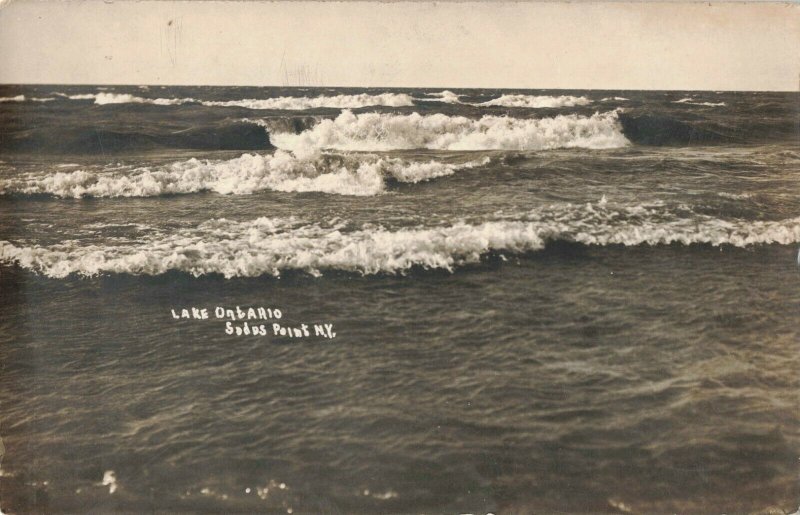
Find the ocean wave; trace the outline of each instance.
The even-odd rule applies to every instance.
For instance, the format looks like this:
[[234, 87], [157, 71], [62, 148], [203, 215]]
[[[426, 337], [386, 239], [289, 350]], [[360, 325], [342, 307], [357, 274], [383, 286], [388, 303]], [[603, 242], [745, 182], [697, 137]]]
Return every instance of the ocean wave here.
[[497, 98], [487, 101], [479, 103], [465, 103], [460, 100], [460, 96], [448, 90], [434, 93], [425, 93], [430, 97], [439, 97], [433, 98], [417, 99], [429, 102], [441, 102], [451, 104], [456, 104], [469, 105], [477, 107], [490, 107], [494, 106], [507, 107], [532, 108], [552, 108], [581, 106], [590, 104], [591, 100], [582, 96], [581, 97], [566, 95], [557, 96], [541, 95], [505, 94]]
[[583, 205], [563, 204], [540, 208], [517, 220], [496, 220], [472, 224], [460, 222], [444, 226], [391, 229], [369, 226], [349, 231], [345, 222], [329, 224], [306, 223], [294, 218], [259, 218], [251, 221], [211, 220], [193, 228], [185, 228], [168, 235], [156, 233], [141, 239], [98, 245], [72, 240], [49, 246], [15, 244], [0, 240], [0, 263], [13, 264], [52, 277], [61, 278], [74, 274], [85, 276], [114, 273], [157, 275], [172, 271], [182, 271], [195, 276], [218, 274], [228, 277], [275, 275], [294, 270], [319, 275], [328, 269], [365, 274], [402, 273], [412, 268], [453, 270], [457, 267], [478, 262], [489, 252], [517, 254], [541, 250], [550, 241], [566, 241], [589, 245], [625, 245], [705, 244], [744, 247], [763, 244], [794, 244], [800, 242], [800, 217], [778, 221], [723, 220], [704, 215], [669, 209], [662, 205], [615, 206], [601, 202]]
[[387, 106], [391, 107], [414, 106], [413, 99], [407, 94], [386, 93], [374, 95], [368, 94], [341, 95], [312, 97], [280, 97], [264, 99], [246, 99], [222, 101], [214, 101], [191, 98], [147, 98], [125, 93], [110, 93], [102, 92], [95, 94], [84, 94], [68, 95], [61, 93], [57, 95], [74, 100], [94, 100], [94, 104], [101, 105], [133, 103], [159, 105], [179, 105], [193, 103], [211, 107], [240, 107], [257, 110], [273, 109], [278, 110], [300, 110], [316, 108], [356, 108], [372, 106]]
[[474, 105], [481, 107], [497, 106], [508, 107], [537, 108], [551, 108], [581, 106], [590, 104], [591, 100], [583, 96], [579, 97], [567, 95], [557, 96], [539, 96], [516, 94], [504, 94], [498, 98]]
[[58, 92], [54, 92], [51, 94], [58, 96], [66, 98], [73, 100], [94, 100], [97, 94], [76, 94], [70, 95], [63, 93]]
[[24, 95], [18, 95], [13, 97], [0, 97], [0, 103], [5, 102], [28, 102], [26, 101], [43, 103], [46, 102], [50, 102], [56, 99], [52, 97], [27, 97]]
[[602, 102], [615, 101], [629, 101], [629, 99], [624, 97], [620, 97], [614, 96], [616, 97], [606, 97], [601, 99]]
[[385, 190], [387, 179], [408, 183], [415, 183], [453, 174], [459, 170], [488, 164], [489, 158], [457, 164], [438, 162], [417, 162], [373, 155], [352, 155], [316, 154], [298, 158], [289, 152], [279, 150], [270, 155], [248, 154], [230, 160], [199, 160], [194, 158], [160, 167], [127, 167], [96, 171], [82, 169], [68, 172], [35, 173], [0, 181], [0, 194], [50, 195], [65, 198], [100, 197], [145, 197], [213, 191], [222, 194], [249, 194], [266, 190], [289, 192], [318, 192], [343, 195], [366, 196], [379, 194]]
[[381, 151], [400, 149], [475, 150], [537, 150], [561, 148], [617, 148], [630, 144], [621, 131], [616, 111], [595, 114], [591, 116], [561, 115], [552, 118], [520, 119], [503, 116], [485, 116], [477, 120], [459, 116], [448, 116], [443, 114], [423, 115], [416, 113], [404, 115], [370, 113], [356, 114], [345, 110], [335, 119], [326, 119], [299, 134], [270, 131], [270, 142], [277, 147], [301, 153], [316, 149], [358, 150]]
[[146, 98], [124, 93], [110, 93], [106, 92], [79, 94], [69, 94], [58, 92], [53, 92], [52, 95], [72, 100], [93, 100], [95, 104], [100, 105], [133, 103], [138, 104], [169, 105], [179, 105], [187, 103], [194, 103], [199, 102], [195, 99], [189, 98], [175, 98], [171, 99], [165, 98]]
[[386, 93], [374, 95], [365, 94], [307, 97], [282, 97], [266, 99], [249, 99], [225, 101], [201, 101], [204, 106], [236, 106], [251, 109], [300, 110], [319, 108], [355, 108], [375, 106], [401, 107], [414, 105], [412, 97], [406, 94]]
[[432, 98], [418, 99], [420, 100], [430, 102], [441, 102], [451, 104], [461, 104], [460, 96], [449, 90], [444, 90], [444, 91], [432, 93], [426, 93], [427, 96], [432, 97], [439, 97], [437, 98]]
[[153, 99], [140, 97], [129, 94], [111, 93], [102, 92], [94, 95], [94, 104], [100, 105], [134, 103], [161, 105], [179, 105], [187, 103], [196, 103], [197, 101], [191, 98], [157, 98]]
[[252, 124], [228, 120], [203, 122], [194, 120], [187, 128], [176, 128], [168, 124], [143, 125], [127, 123], [121, 119], [112, 124], [99, 124], [87, 119], [76, 123], [66, 131], [60, 124], [38, 123], [13, 132], [7, 132], [7, 137], [0, 137], [0, 154], [4, 151], [49, 154], [98, 154], [107, 155], [112, 153], [159, 149], [232, 150], [245, 151], [257, 151], [274, 149], [264, 128]]
[[703, 106], [717, 107], [722, 106], [728, 105], [724, 102], [720, 102], [716, 103], [712, 102], [698, 102], [694, 100], [696, 99], [686, 97], [688, 98], [683, 98], [672, 102], [674, 103], [694, 105]]

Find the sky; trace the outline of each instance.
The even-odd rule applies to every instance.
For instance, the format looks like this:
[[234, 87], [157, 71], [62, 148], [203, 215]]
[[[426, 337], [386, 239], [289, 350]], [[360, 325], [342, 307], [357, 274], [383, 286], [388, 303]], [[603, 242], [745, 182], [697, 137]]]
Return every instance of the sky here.
[[532, 2], [269, 2], [193, 1], [5, 0], [0, 8], [0, 83], [326, 86], [391, 87], [736, 90], [799, 90], [800, 77], [800, 4], [762, 3]]

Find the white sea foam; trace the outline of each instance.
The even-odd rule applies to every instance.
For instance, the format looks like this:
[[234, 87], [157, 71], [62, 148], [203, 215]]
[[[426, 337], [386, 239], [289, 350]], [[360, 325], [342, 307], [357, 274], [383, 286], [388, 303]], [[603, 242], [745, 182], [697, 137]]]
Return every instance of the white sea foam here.
[[52, 94], [59, 96], [68, 98], [72, 100], [94, 100], [96, 96], [95, 94], [77, 94], [69, 95], [62, 93], [57, 92]]
[[388, 106], [392, 107], [413, 106], [413, 99], [407, 94], [384, 93], [375, 95], [365, 94], [307, 97], [281, 97], [265, 99], [246, 99], [222, 101], [203, 100], [192, 98], [147, 98], [125, 93], [110, 93], [103, 92], [95, 94], [78, 94], [72, 95], [58, 94], [74, 100], [92, 100], [99, 105], [132, 103], [160, 105], [180, 105], [190, 103], [198, 103], [206, 106], [235, 107], [242, 107], [250, 109], [299, 110], [318, 108], [355, 108], [373, 106]]
[[741, 200], [748, 199], [752, 198], [752, 194], [746, 193], [735, 193], [721, 192], [717, 192], [717, 195], [721, 197], [736, 200]]
[[24, 95], [18, 95], [13, 97], [0, 97], [0, 102], [24, 102], [28, 101], [37, 102], [41, 102], [39, 103], [54, 101], [56, 98], [48, 97], [27, 97]]
[[104, 474], [103, 478], [100, 485], [104, 486], [108, 486], [109, 490], [109, 494], [115, 493], [118, 488], [118, 483], [116, 475], [113, 470], [107, 470]]
[[673, 103], [690, 104], [688, 105], [708, 106], [714, 107], [723, 106], [728, 105], [724, 102], [712, 103], [714, 102], [699, 102], [695, 101], [695, 99], [687, 97], [673, 102]]
[[461, 96], [449, 90], [444, 91], [424, 94], [429, 97], [439, 97], [419, 99], [429, 102], [436, 101], [451, 104], [460, 104], [481, 107], [501, 106], [506, 107], [544, 108], [571, 107], [581, 105], [587, 105], [591, 103], [591, 100], [583, 96], [579, 97], [566, 95], [557, 96], [539, 95], [505, 94], [495, 99], [480, 103], [466, 103], [461, 101]]
[[167, 235], [154, 233], [142, 238], [98, 246], [72, 240], [49, 246], [23, 245], [0, 240], [0, 262], [19, 266], [52, 277], [65, 277], [71, 274], [90, 276], [107, 273], [124, 273], [138, 275], [158, 275], [175, 269], [197, 276], [214, 273], [227, 277], [273, 275], [294, 269], [317, 275], [326, 270], [337, 270], [367, 274], [404, 272], [413, 267], [452, 270], [456, 267], [477, 262], [489, 252], [523, 253], [542, 249], [548, 241], [562, 240], [589, 245], [622, 245], [705, 244], [743, 247], [762, 244], [795, 244], [800, 242], [800, 217], [777, 221], [722, 220], [705, 215], [669, 209], [662, 205], [615, 206], [599, 204], [560, 204], [543, 207], [515, 220], [495, 220], [477, 224], [457, 223], [443, 226], [390, 229], [371, 226], [349, 231], [344, 222], [326, 225], [316, 223], [306, 224], [294, 218], [259, 218], [251, 221], [211, 220], [193, 228], [186, 228]]
[[354, 108], [374, 106], [386, 106], [393, 107], [414, 106], [413, 100], [408, 94], [385, 93], [375, 95], [365, 94], [307, 97], [282, 97], [266, 99], [248, 99], [225, 101], [203, 101], [202, 104], [208, 106], [237, 106], [252, 109], [299, 110], [318, 108]]
[[629, 101], [629, 99], [624, 97], [618, 97], [614, 96], [616, 97], [606, 97], [600, 100], [603, 102], [614, 101]]
[[375, 195], [385, 191], [385, 179], [414, 183], [453, 174], [458, 170], [488, 164], [489, 158], [457, 164], [434, 161], [420, 162], [373, 155], [356, 155], [310, 154], [298, 159], [290, 152], [279, 150], [270, 155], [248, 154], [230, 160], [199, 160], [194, 158], [160, 167], [120, 167], [98, 171], [83, 170], [49, 173], [33, 173], [0, 181], [0, 194], [47, 194], [59, 197], [143, 197], [211, 191], [223, 194], [248, 194], [265, 190], [292, 192], [316, 192], [360, 196]]
[[429, 102], [434, 101], [452, 104], [461, 104], [460, 96], [448, 90], [444, 90], [444, 91], [432, 93], [426, 93], [427, 96], [434, 97], [439, 97], [437, 98], [430, 98], [420, 99]]
[[513, 107], [536, 108], [546, 108], [569, 107], [587, 105], [592, 101], [583, 96], [579, 97], [566, 95], [558, 96], [549, 96], [543, 95], [539, 96], [516, 94], [504, 94], [498, 98], [474, 105], [483, 107], [494, 106]]
[[112, 93], [103, 93], [94, 94], [94, 103], [100, 105], [114, 104], [135, 103], [162, 105], [181, 105], [179, 104], [198, 102], [194, 99], [190, 98], [158, 98], [152, 99], [135, 96], [130, 94]]
[[356, 114], [345, 110], [334, 120], [323, 120], [312, 128], [299, 134], [270, 131], [270, 141], [277, 147], [300, 153], [322, 149], [383, 151], [397, 149], [481, 150], [537, 150], [561, 148], [617, 148], [630, 144], [623, 134], [615, 111], [595, 114], [591, 116], [561, 115], [552, 118], [532, 119], [520, 119], [501, 116], [485, 116], [477, 120], [459, 116], [450, 117], [443, 114], [423, 115], [416, 113], [404, 115], [370, 113]]

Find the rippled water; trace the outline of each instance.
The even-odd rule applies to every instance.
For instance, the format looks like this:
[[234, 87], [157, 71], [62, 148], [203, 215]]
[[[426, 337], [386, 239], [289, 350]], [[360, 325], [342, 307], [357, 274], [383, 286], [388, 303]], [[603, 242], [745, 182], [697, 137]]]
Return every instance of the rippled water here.
[[[798, 249], [800, 242], [800, 155], [796, 94], [366, 90], [281, 90], [233, 88], [79, 88], [41, 86], [0, 88], [0, 151], [0, 435], [6, 448], [0, 479], [0, 507], [5, 512], [161, 511], [174, 512], [365, 513], [565, 512], [732, 513], [797, 509], [800, 336]], [[278, 308], [283, 326], [333, 323], [336, 338], [274, 336], [269, 319], [266, 336], [225, 334], [225, 321], [213, 317], [216, 306]], [[209, 308], [210, 320], [175, 320], [172, 310]]]

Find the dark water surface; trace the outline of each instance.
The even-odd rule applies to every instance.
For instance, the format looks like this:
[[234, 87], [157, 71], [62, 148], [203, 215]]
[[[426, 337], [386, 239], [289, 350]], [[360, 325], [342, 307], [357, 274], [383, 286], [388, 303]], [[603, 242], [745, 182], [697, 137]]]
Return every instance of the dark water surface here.
[[[800, 153], [797, 94], [688, 92], [362, 90], [358, 89], [0, 87], [0, 435], [5, 446], [0, 479], [2, 512], [534, 513], [549, 512], [717, 513], [792, 512], [800, 505], [798, 454], [800, 450], [800, 270]], [[216, 308], [277, 307], [283, 317], [264, 322], [267, 335], [228, 335]], [[274, 336], [271, 324], [312, 327], [310, 337]], [[171, 309], [209, 308], [209, 320], [174, 320]], [[333, 323], [334, 339], [314, 335], [313, 324]]]

